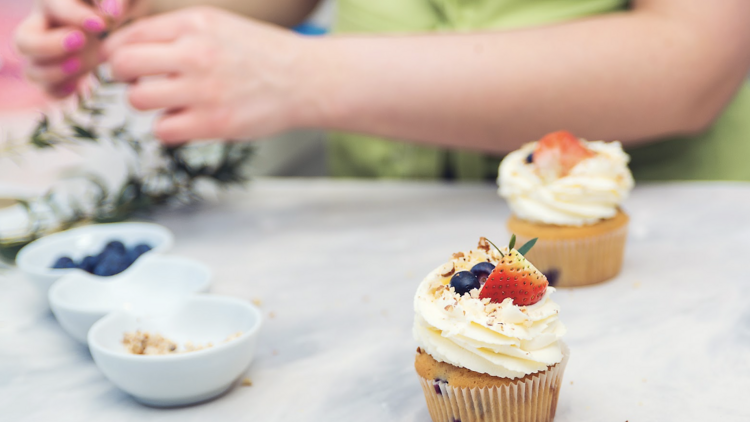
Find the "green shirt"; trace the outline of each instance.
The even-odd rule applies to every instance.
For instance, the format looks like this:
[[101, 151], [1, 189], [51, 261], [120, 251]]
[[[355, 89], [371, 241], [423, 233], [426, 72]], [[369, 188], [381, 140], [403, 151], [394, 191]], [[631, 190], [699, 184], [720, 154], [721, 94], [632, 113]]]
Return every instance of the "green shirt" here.
[[[628, 0], [339, 0], [335, 33], [396, 33], [446, 31], [499, 30], [549, 24], [588, 16], [621, 11], [627, 7]], [[743, 86], [733, 102], [710, 130], [698, 136], [661, 141], [628, 151], [632, 157], [631, 168], [636, 178], [641, 180], [698, 179], [750, 180], [750, 140], [745, 139], [750, 133], [750, 90]], [[332, 133], [329, 137], [329, 162], [332, 174], [341, 177], [372, 177], [414, 179], [434, 179], [448, 176], [463, 180], [492, 179], [496, 177], [499, 157], [491, 157], [471, 151], [451, 150], [358, 134]]]

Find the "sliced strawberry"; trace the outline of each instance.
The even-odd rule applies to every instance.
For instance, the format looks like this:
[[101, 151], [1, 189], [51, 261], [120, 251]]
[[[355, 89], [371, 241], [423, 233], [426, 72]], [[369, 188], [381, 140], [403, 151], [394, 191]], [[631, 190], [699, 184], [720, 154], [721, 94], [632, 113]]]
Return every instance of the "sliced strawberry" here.
[[531, 305], [538, 302], [545, 294], [548, 284], [546, 277], [530, 263], [516, 249], [511, 249], [498, 263], [479, 293], [480, 299], [489, 298], [492, 302], [500, 303], [507, 298], [511, 298], [514, 304], [521, 306]]
[[586, 148], [577, 137], [566, 131], [557, 131], [549, 134], [540, 139], [537, 144], [533, 153], [533, 161], [542, 177], [546, 180], [553, 180], [567, 175], [571, 169], [584, 159], [594, 156], [595, 153]]

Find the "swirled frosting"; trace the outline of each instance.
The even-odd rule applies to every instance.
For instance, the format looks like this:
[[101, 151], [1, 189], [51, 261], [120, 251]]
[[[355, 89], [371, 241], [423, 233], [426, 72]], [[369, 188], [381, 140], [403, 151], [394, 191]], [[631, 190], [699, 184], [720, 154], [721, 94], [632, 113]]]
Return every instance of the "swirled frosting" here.
[[534, 150], [536, 143], [530, 143], [506, 156], [500, 164], [498, 177], [499, 195], [507, 200], [512, 211], [517, 217], [530, 222], [569, 226], [582, 226], [615, 216], [619, 206], [627, 197], [634, 184], [632, 175], [627, 166], [630, 157], [623, 151], [620, 142], [582, 141], [587, 148], [595, 153], [594, 157], [587, 158], [578, 163], [567, 175], [550, 181], [541, 177], [534, 163], [528, 163], [526, 159]]
[[500, 258], [495, 251], [491, 253], [478, 249], [467, 252], [454, 254], [453, 259], [433, 271], [421, 283], [414, 298], [415, 318], [413, 332], [418, 345], [436, 360], [494, 376], [514, 379], [544, 370], [564, 359], [559, 340], [567, 330], [558, 319], [559, 306], [549, 298], [556, 289], [548, 287], [545, 296], [538, 302], [529, 306], [515, 306], [509, 298], [501, 303], [493, 303], [488, 299], [479, 299], [479, 291], [475, 289], [460, 296], [449, 286], [450, 274], [461, 271], [468, 271], [477, 263], [487, 261], [496, 264]]

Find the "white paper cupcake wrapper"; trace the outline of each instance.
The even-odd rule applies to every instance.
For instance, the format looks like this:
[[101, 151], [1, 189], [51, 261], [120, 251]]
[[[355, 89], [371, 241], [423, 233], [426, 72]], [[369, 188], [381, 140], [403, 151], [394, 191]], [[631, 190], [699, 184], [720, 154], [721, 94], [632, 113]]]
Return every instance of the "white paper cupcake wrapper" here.
[[424, 392], [429, 412], [434, 422], [551, 422], [554, 418], [563, 375], [569, 356], [569, 349], [562, 341], [563, 361], [543, 372], [535, 374], [531, 377], [512, 381], [510, 385], [504, 385], [499, 387], [465, 388], [452, 387], [446, 383], [420, 377], [420, 382]]

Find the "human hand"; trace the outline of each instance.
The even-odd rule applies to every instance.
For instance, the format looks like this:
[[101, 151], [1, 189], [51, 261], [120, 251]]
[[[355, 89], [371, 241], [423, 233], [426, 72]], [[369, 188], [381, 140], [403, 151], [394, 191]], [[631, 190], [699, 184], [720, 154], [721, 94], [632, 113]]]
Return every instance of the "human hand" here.
[[245, 139], [259, 137], [302, 125], [307, 121], [305, 115], [314, 107], [302, 106], [310, 97], [307, 93], [305, 68], [312, 65], [307, 47], [309, 41], [286, 30], [240, 17], [214, 8], [201, 7], [181, 10], [140, 20], [115, 33], [104, 45], [104, 52], [111, 65], [113, 76], [116, 80], [130, 82], [129, 101], [138, 110], [166, 109], [154, 128], [157, 137], [166, 143], [178, 143], [193, 139]]
[[15, 40], [17, 49], [29, 62], [25, 70], [27, 78], [40, 85], [46, 92], [55, 97], [64, 97], [74, 92], [81, 78], [100, 63], [99, 50], [100, 46], [99, 35], [126, 17], [125, 8], [142, 11], [144, 0], [139, 0], [138, 8], [134, 8], [129, 0], [109, 0], [97, 1], [98, 6], [94, 6], [83, 0], [37, 0], [33, 12], [17, 27]]

